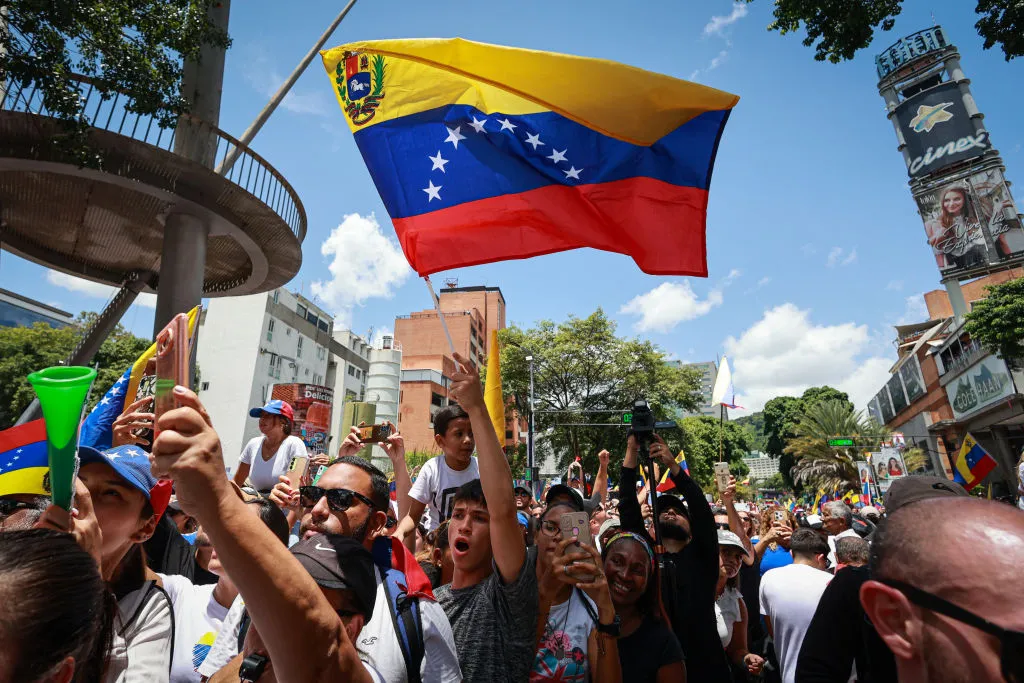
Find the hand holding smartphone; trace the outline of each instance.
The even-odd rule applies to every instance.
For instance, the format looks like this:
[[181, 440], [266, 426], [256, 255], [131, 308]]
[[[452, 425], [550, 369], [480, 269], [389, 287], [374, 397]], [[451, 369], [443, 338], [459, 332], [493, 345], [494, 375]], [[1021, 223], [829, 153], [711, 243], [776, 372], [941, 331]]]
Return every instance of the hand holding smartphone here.
[[729, 485], [729, 479], [730, 473], [728, 463], [721, 462], [714, 464], [714, 471], [717, 489], [719, 493], [723, 493]]
[[153, 406], [156, 421], [163, 413], [175, 409], [173, 390], [177, 384], [189, 388], [189, 351], [188, 318], [187, 314], [181, 313], [174, 317], [156, 337], [156, 382]]

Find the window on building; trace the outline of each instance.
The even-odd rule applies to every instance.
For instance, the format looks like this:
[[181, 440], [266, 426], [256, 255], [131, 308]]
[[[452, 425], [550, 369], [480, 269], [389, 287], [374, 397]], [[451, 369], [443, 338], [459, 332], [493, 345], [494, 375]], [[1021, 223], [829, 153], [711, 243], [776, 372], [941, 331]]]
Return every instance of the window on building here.
[[266, 337], [267, 341], [272, 341], [274, 329], [275, 329], [275, 320], [271, 318], [268, 322], [267, 332]]
[[292, 332], [291, 328], [286, 326], [286, 336], [290, 336], [291, 330]]
[[506, 430], [505, 433], [505, 439], [510, 441], [513, 437], [513, 432], [510, 430]]
[[283, 358], [280, 356], [276, 356], [276, 364], [274, 374], [275, 379], [280, 379]]
[[[440, 394], [433, 392], [432, 391], [431, 402], [433, 406], [442, 407], [444, 406], [444, 397]], [[401, 399], [401, 391], [400, 393], [400, 401]]]
[[355, 370], [355, 376], [357, 379], [361, 379], [362, 375], [361, 369], [357, 368]]
[[309, 376], [310, 373], [308, 368], [306, 368], [304, 372], [304, 374], [305, 376]]
[[297, 313], [301, 318], [305, 319], [307, 315], [307, 308], [299, 302], [296, 309]]
[[209, 382], [202, 382], [201, 385], [201, 391], [205, 391], [209, 389]]
[[317, 324], [319, 329], [325, 332], [329, 332], [329, 323], [324, 319], [320, 319]]
[[267, 389], [268, 389], [267, 385], [263, 385], [262, 388], [262, 402], [266, 404], [267, 396]]
[[353, 376], [355, 376], [354, 370], [355, 370], [354, 366], [350, 365], [348, 365], [347, 370], [348, 375]]
[[318, 318], [315, 312], [311, 311], [307, 311], [306, 316], [306, 320], [315, 326], [318, 324]]
[[303, 340], [303, 336], [299, 335], [297, 339], [297, 349], [296, 358], [302, 358]]
[[279, 299], [279, 290], [274, 290], [272, 297], [272, 299], [274, 303], [278, 303]]
[[269, 353], [269, 357], [268, 374], [273, 376], [277, 355], [273, 353]]

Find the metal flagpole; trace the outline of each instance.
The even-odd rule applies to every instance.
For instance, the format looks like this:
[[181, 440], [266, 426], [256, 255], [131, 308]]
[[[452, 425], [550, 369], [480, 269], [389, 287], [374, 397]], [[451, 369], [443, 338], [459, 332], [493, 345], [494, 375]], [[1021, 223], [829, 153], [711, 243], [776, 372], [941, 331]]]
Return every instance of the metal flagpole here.
[[453, 342], [447, 325], [443, 313], [440, 308], [439, 298], [436, 294], [429, 276], [423, 276], [438, 314], [441, 324], [449, 345], [450, 350], [454, 356], [455, 351]]
[[215, 172], [221, 175], [226, 175], [231, 169], [241, 154], [241, 150], [247, 147], [283, 100], [295, 83], [324, 45], [353, 6], [357, 0], [350, 0], [291, 74], [280, 87], [254, 121], [238, 140], [240, 144], [229, 151]]

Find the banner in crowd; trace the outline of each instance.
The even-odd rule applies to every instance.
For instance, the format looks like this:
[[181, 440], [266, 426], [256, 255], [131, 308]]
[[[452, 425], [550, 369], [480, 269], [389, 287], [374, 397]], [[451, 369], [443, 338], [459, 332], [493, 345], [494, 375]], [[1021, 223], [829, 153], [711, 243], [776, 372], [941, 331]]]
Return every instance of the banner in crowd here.
[[294, 410], [294, 421], [292, 434], [300, 438], [312, 455], [326, 453], [328, 449], [327, 440], [330, 426], [333, 398], [333, 389], [324, 386], [308, 384], [275, 384], [272, 389], [271, 398], [283, 400], [291, 404]]
[[875, 483], [872, 467], [870, 463], [865, 461], [858, 461], [857, 465], [861, 491], [861, 501], [868, 505], [872, 505], [872, 487]]
[[1000, 169], [988, 169], [938, 186], [915, 196], [925, 228], [928, 241], [943, 277], [956, 276], [999, 265], [1010, 258], [1024, 256], [1024, 232], [1013, 199]]
[[958, 85], [953, 82], [945, 82], [925, 90], [907, 99], [896, 108], [894, 114], [902, 132], [910, 158], [908, 173], [913, 178], [931, 174], [957, 163], [980, 156], [991, 148], [988, 132], [976, 132], [964, 104]]
[[880, 493], [886, 493], [894, 480], [906, 476], [906, 468], [901, 453], [896, 448], [884, 447], [878, 452], [869, 454], [869, 461], [872, 471], [872, 475]]

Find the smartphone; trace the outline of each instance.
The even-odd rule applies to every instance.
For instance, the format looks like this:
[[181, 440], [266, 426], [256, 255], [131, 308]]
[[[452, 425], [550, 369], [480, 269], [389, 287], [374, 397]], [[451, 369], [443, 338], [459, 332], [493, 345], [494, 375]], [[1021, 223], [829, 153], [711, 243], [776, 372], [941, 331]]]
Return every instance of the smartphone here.
[[391, 426], [388, 424], [378, 424], [376, 425], [362, 426], [358, 427], [359, 431], [359, 438], [361, 443], [379, 443], [387, 440], [391, 435]]
[[291, 482], [293, 487], [299, 486], [301, 481], [305, 474], [308, 466], [309, 461], [308, 457], [297, 457], [292, 458], [286, 474]]
[[778, 509], [773, 513], [774, 521], [778, 524], [786, 524], [788, 520], [784, 510]]
[[156, 337], [156, 380], [153, 407], [156, 420], [164, 413], [175, 408], [173, 390], [175, 385], [189, 387], [189, 357], [188, 316], [183, 312], [174, 317]]
[[728, 463], [721, 462], [714, 464], [714, 472], [717, 488], [719, 493], [724, 492], [728, 486], [730, 474]]
[[589, 516], [584, 512], [573, 512], [563, 514], [560, 519], [560, 528], [563, 539], [575, 538], [580, 545], [592, 545], [589, 523]]

